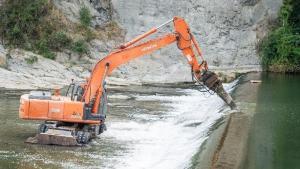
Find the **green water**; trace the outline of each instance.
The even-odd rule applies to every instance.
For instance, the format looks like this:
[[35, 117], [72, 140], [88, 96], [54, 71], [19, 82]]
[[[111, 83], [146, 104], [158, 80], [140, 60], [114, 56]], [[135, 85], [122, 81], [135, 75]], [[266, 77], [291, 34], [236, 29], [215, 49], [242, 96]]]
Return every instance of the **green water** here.
[[248, 169], [300, 169], [300, 75], [264, 74], [262, 74], [262, 82], [260, 85], [257, 98], [257, 112], [254, 116], [253, 121], [253, 126], [250, 133], [249, 153], [246, 164]]

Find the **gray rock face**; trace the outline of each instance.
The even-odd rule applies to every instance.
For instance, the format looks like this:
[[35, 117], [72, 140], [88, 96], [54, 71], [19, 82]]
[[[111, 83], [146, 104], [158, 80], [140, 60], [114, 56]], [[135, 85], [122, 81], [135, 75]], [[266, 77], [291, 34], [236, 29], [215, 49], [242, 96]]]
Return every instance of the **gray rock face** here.
[[0, 67], [5, 68], [7, 67], [7, 64], [6, 51], [2, 45], [0, 43]]
[[6, 57], [7, 53], [6, 49], [4, 49], [4, 48], [0, 43], [0, 67], [3, 68], [7, 68], [7, 55]]
[[257, 1], [261, 1], [259, 0], [241, 0], [241, 4], [247, 6], [253, 6], [259, 2]]
[[[171, 0], [166, 1], [160, 0], [151, 1], [141, 0], [132, 0], [128, 1], [124, 0], [53, 0], [55, 6], [61, 10], [68, 19], [76, 23], [79, 23], [79, 12], [81, 7], [86, 6], [91, 12], [93, 18], [92, 27], [100, 27], [113, 20], [117, 20], [118, 22], [126, 32], [126, 39], [130, 40], [153, 27], [157, 26], [161, 24], [175, 16], [181, 16], [186, 20], [199, 43], [203, 51], [204, 56], [209, 63], [209, 67], [218, 71], [244, 72], [256, 70], [260, 70], [260, 63], [256, 48], [262, 38], [267, 34], [270, 23], [277, 18], [277, 15], [283, 0], [183, 0], [185, 1]], [[75, 65], [71, 65], [66, 63], [75, 58], [69, 56], [68, 52], [57, 52], [57, 62], [42, 57], [32, 53], [17, 49], [10, 52], [11, 58], [7, 59], [6, 55], [7, 51], [0, 44], [0, 65], [6, 69], [0, 68], [0, 87], [13, 88], [35, 88], [44, 87], [51, 88], [68, 84], [73, 79], [83, 79], [89, 75], [88, 69], [92, 68], [92, 64], [94, 64], [109, 53], [114, 47], [118, 46], [119, 40], [109, 40], [95, 39], [89, 43], [90, 51], [90, 55], [85, 59], [86, 63]], [[148, 56], [140, 57], [117, 69], [113, 74], [109, 81], [118, 84], [127, 82], [119, 79], [126, 79], [126, 81], [131, 83], [148, 82], [154, 82], [163, 83], [168, 82], [191, 81], [190, 69], [185, 58], [177, 48], [176, 43], [169, 46]], [[26, 63], [26, 58], [31, 58], [34, 54], [38, 59], [37, 63], [30, 64]], [[161, 31], [159, 35], [171, 30], [172, 25]], [[0, 0], [0, 6], [3, 1]]]
[[72, 22], [79, 23], [79, 12], [82, 7], [87, 7], [90, 11], [93, 19], [92, 22], [92, 26], [94, 27], [101, 26], [106, 23], [112, 20], [113, 10], [110, 0], [88, 0], [90, 1], [84, 0], [71, 0], [73, 1], [67, 0], [55, 0], [53, 1], [55, 5], [58, 9], [59, 9], [65, 14], [67, 18], [71, 20]]
[[[75, 73], [59, 63], [49, 59], [44, 58], [31, 52], [24, 51], [24, 50], [15, 49], [9, 52], [11, 57], [8, 61], [8, 65], [7, 69], [0, 68], [0, 81], [1, 87], [10, 88], [25, 89], [46, 88], [50, 88], [61, 87], [71, 82], [71, 78], [77, 80], [80, 78]], [[36, 57], [38, 61], [31, 64], [27, 63], [26, 59], [30, 58], [32, 57]]]
[[[190, 26], [192, 31], [203, 50], [204, 56], [207, 60], [211, 68], [219, 69], [248, 71], [253, 70], [260, 70], [260, 62], [256, 49], [258, 44], [261, 39], [268, 31], [269, 22], [275, 19], [282, 3], [282, 0], [192, 0], [184, 1], [170, 0], [166, 1], [162, 0], [149, 1], [143, 0], [112, 0], [113, 5], [118, 15], [119, 21], [123, 28], [127, 30], [126, 38], [129, 40], [138, 35], [148, 30], [152, 27], [160, 25], [174, 16], [180, 16], [184, 18]], [[167, 81], [177, 81], [190, 80], [189, 69], [186, 65], [186, 60], [180, 57], [180, 51], [176, 49], [176, 45], [172, 45], [170, 48], [159, 51], [149, 57], [142, 58], [132, 64], [125, 66], [120, 70], [127, 76], [136, 76], [143, 81], [152, 81], [153, 79]]]

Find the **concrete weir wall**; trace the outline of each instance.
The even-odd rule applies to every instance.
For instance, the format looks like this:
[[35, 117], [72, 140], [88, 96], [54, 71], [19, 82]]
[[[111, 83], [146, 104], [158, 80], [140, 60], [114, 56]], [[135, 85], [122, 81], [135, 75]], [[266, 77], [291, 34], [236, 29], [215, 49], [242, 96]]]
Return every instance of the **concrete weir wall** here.
[[[277, 18], [277, 15], [283, 0], [185, 0], [181, 1], [175, 0], [157, 0], [153, 1], [145, 0], [111, 0], [116, 12], [115, 16], [121, 25], [127, 31], [126, 38], [128, 40], [139, 34], [148, 30], [152, 27], [160, 25], [174, 16], [181, 16], [187, 21], [191, 28], [192, 32], [196, 37], [211, 68], [219, 69], [240, 70], [250, 71], [253, 70], [260, 70], [260, 62], [257, 53], [257, 46], [260, 41], [268, 32], [268, 25]], [[168, 77], [162, 77], [167, 81], [174, 81], [190, 80], [189, 69], [184, 58], [180, 57], [181, 53], [176, 48], [176, 44], [171, 47], [157, 52], [149, 57], [141, 59], [126, 67], [129, 71], [134, 65], [138, 68], [127, 72], [142, 76], [140, 78], [146, 81], [156, 78], [161, 81], [161, 74], [172, 75]], [[153, 74], [151, 76], [147, 75], [149, 71]], [[177, 73], [183, 75], [174, 77]]]
[[257, 96], [261, 83], [250, 83], [251, 80], [261, 80], [261, 73], [259, 72], [252, 73], [249, 73], [241, 77], [237, 86], [232, 95], [238, 107], [238, 110], [234, 110], [228, 111], [226, 115], [223, 120], [223, 123], [211, 133], [208, 139], [205, 144], [204, 143], [198, 153], [194, 157], [194, 164], [192, 168], [199, 169], [244, 169], [247, 156], [248, 152], [249, 136], [250, 129], [252, 124], [254, 114], [256, 113]]

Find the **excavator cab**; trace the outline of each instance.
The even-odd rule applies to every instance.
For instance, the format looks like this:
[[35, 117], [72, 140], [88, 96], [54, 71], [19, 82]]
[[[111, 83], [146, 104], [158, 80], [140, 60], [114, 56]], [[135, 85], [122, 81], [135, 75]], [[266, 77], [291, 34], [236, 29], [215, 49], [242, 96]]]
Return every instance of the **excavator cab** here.
[[106, 115], [108, 110], [107, 106], [107, 96], [105, 86], [101, 97], [101, 103], [97, 114], [91, 114], [90, 112], [84, 111], [86, 106], [82, 101], [85, 85], [76, 83], [72, 79], [72, 83], [68, 87], [66, 92], [63, 96], [57, 91], [55, 91], [55, 95], [48, 91], [31, 91], [29, 94], [21, 95], [19, 114], [20, 118], [25, 119], [43, 120], [44, 122], [39, 125], [37, 134], [35, 137], [31, 137], [26, 140], [27, 143], [50, 144], [68, 146], [74, 146], [88, 143], [89, 140], [96, 137], [106, 130], [105, 121]]
[[81, 101], [84, 91], [84, 87], [82, 87], [83, 85], [78, 84], [74, 83], [73, 79], [72, 82], [68, 87], [65, 95], [65, 96], [70, 97], [71, 100], [74, 101]]

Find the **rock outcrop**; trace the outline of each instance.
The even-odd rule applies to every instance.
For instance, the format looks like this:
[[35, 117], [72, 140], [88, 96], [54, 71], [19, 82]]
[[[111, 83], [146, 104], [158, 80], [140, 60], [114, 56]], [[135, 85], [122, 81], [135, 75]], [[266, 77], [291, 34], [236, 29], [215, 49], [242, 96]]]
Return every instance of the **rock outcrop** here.
[[[216, 69], [239, 71], [261, 70], [260, 61], [257, 52], [257, 46], [268, 31], [268, 25], [277, 18], [277, 15], [283, 0], [193, 0], [183, 1], [171, 0], [167, 1], [159, 0], [154, 1], [138, 0], [111, 0], [119, 18], [119, 22], [127, 32], [126, 38], [129, 39], [149, 29], [154, 26], [160, 25], [174, 16], [180, 16], [186, 19], [203, 50], [204, 55], [208, 62], [211, 68]], [[178, 57], [182, 54], [176, 49], [176, 45], [173, 46], [151, 55], [150, 57], [143, 58], [133, 64], [126, 66], [123, 69], [138, 75], [141, 80], [150, 81], [154, 79], [166, 81], [174, 81], [191, 80], [185, 59]], [[129, 70], [136, 67], [133, 71]]]
[[7, 66], [7, 55], [6, 57], [7, 53], [3, 46], [1, 44], [0, 46], [0, 67], [2, 68], [6, 68]]
[[112, 20], [114, 11], [110, 0], [88, 0], [90, 1], [84, 0], [72, 0], [74, 1], [66, 0], [55, 0], [53, 1], [56, 7], [61, 10], [70, 21], [79, 23], [79, 12], [82, 7], [87, 7], [90, 11], [93, 19], [92, 22], [92, 26], [95, 27], [102, 26]]
[[[7, 88], [24, 89], [49, 88], [57, 88], [67, 84], [71, 82], [71, 78], [76, 80], [80, 78], [79, 74], [74, 73], [73, 69], [69, 69], [55, 61], [48, 59], [30, 52], [18, 49], [13, 49], [15, 50], [10, 51], [8, 55], [9, 55], [7, 69], [0, 68], [0, 81], [1, 87]], [[37, 60], [33, 63], [28, 63], [28, 59], [34, 58]]]

